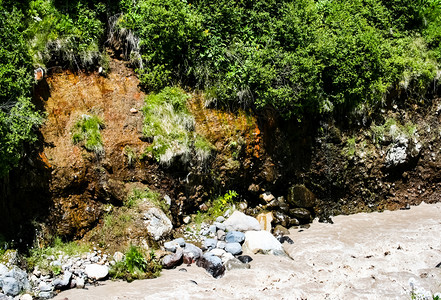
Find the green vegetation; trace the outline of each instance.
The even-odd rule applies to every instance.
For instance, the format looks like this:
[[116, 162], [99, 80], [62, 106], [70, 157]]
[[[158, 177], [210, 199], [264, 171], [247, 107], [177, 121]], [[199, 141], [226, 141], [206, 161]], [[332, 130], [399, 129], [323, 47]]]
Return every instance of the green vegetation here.
[[290, 1], [232, 1], [222, 0], [214, 3], [204, 0], [200, 0], [190, 3], [178, 0], [138, 0], [134, 6], [132, 1], [121, 1], [122, 16], [118, 26], [131, 30], [139, 39], [141, 61], [139, 72], [143, 85], [156, 90], [170, 84], [183, 83], [207, 89], [209, 97], [224, 105], [244, 105], [259, 108], [274, 107], [286, 118], [303, 119], [304, 115], [328, 113], [342, 113], [363, 105], [368, 110], [382, 101], [389, 89], [399, 86], [406, 89], [411, 97], [420, 97], [425, 95], [439, 70], [441, 9], [440, 0], [419, 2], [411, 1], [352, 0], [348, 1], [316, 1], [312, 0]]
[[27, 42], [25, 35], [24, 15], [18, 8], [0, 2], [0, 50], [0, 164], [0, 177], [7, 175], [10, 169], [17, 165], [23, 154], [23, 148], [26, 143], [30, 143], [36, 141], [36, 136], [33, 130], [42, 123], [42, 118], [40, 114], [36, 112], [30, 98], [32, 85], [32, 71], [31, 58], [27, 50]]
[[144, 189], [138, 189], [136, 188], [132, 190], [131, 194], [129, 194], [124, 204], [127, 208], [131, 208], [135, 206], [141, 202], [142, 201], [146, 201], [158, 207], [166, 213], [170, 212], [169, 211], [169, 207], [166, 202], [162, 199], [159, 193], [152, 191], [151, 190], [147, 188], [143, 190]]
[[179, 157], [183, 163], [187, 163], [190, 159], [192, 154], [196, 152], [196, 159], [201, 164], [205, 162], [214, 148], [205, 138], [194, 133], [194, 119], [188, 109], [186, 103], [189, 96], [182, 90], [175, 87], [167, 87], [158, 93], [153, 93], [146, 97], [143, 111], [145, 116], [143, 131], [144, 136], [153, 140], [152, 145], [146, 150], [152, 153], [153, 157], [162, 164], [168, 166], [172, 164]]
[[104, 4], [100, 3], [89, 3], [86, 1], [75, 1], [63, 3], [61, 1], [41, 0], [29, 1], [29, 6], [26, 12], [28, 16], [27, 20], [29, 24], [26, 32], [28, 37], [29, 42], [30, 53], [32, 57], [34, 66], [39, 66], [44, 67], [56, 60], [60, 63], [66, 63], [65, 67], [76, 69], [90, 68], [101, 62], [100, 40], [101, 40], [104, 32], [105, 24], [99, 17], [105, 13], [106, 8]]
[[129, 166], [133, 166], [133, 165], [136, 161], [137, 160], [137, 156], [134, 149], [129, 146], [126, 146], [124, 149], [124, 154], [127, 158], [127, 161]]
[[417, 130], [416, 125], [411, 123], [407, 123], [404, 125], [401, 124], [394, 119], [390, 118], [385, 120], [384, 124], [378, 126], [374, 124], [371, 125], [371, 129], [373, 141], [377, 144], [384, 142], [388, 142], [396, 139], [402, 135], [408, 138], [413, 137]]
[[51, 246], [43, 248], [38, 247], [34, 247], [30, 249], [29, 254], [26, 258], [28, 270], [31, 271], [36, 267], [41, 271], [51, 271], [54, 275], [58, 275], [61, 271], [61, 266], [52, 265], [50, 264], [53, 259], [50, 258], [51, 256], [56, 257], [63, 255], [74, 256], [89, 252], [89, 245], [83, 243], [81, 244], [77, 242], [70, 242], [64, 243], [61, 239], [57, 237], [53, 241]]
[[109, 274], [112, 279], [122, 279], [126, 280], [130, 282], [137, 279], [141, 279], [154, 278], [159, 276], [162, 268], [161, 265], [157, 259], [153, 250], [150, 252], [147, 259], [145, 257], [139, 248], [135, 246], [131, 245], [128, 251], [126, 252], [124, 260], [113, 265], [109, 271]]
[[208, 209], [206, 212], [202, 212], [198, 211], [195, 217], [194, 222], [199, 225], [206, 221], [213, 221], [218, 217], [224, 215], [228, 209], [234, 209], [234, 200], [238, 195], [238, 193], [234, 191], [230, 190], [223, 195], [211, 201], [208, 205]]
[[348, 150], [347, 151], [347, 155], [350, 157], [354, 156], [356, 148], [356, 142], [355, 137], [351, 137], [353, 138], [348, 138], [347, 142], [347, 146]]
[[102, 120], [98, 116], [92, 115], [82, 115], [80, 119], [75, 123], [72, 129], [72, 140], [74, 144], [83, 143], [83, 145], [88, 151], [92, 151], [98, 154], [102, 154], [104, 150], [100, 130], [104, 128], [104, 124]]
[[[284, 118], [301, 120], [326, 114], [345, 115], [354, 110], [370, 113], [383, 102], [390, 90], [404, 89], [410, 100], [425, 98], [439, 87], [441, 51], [441, 0], [414, 1], [356, 0], [341, 1], [317, 0], [283, 1], [269, 0], [219, 1], [215, 3], [205, 0], [127, 0], [98, 2], [87, 0], [64, 1], [54, 0], [35, 0], [22, 2], [4, 1], [0, 3], [0, 34], [2, 42], [0, 48], [0, 177], [18, 163], [25, 144], [36, 140], [33, 131], [42, 121], [29, 100], [32, 86], [32, 69], [36, 67], [48, 68], [55, 65], [76, 70], [93, 69], [100, 65], [105, 69], [108, 64], [103, 42], [118, 46], [124, 51], [124, 56], [135, 64], [142, 84], [149, 90], [162, 92], [148, 97], [149, 101], [163, 93], [174, 94], [180, 103], [185, 103], [183, 93], [179, 96], [175, 88], [162, 89], [167, 86], [186, 86], [205, 90], [207, 102], [226, 107], [250, 107], [254, 109], [275, 108]], [[150, 152], [164, 165], [169, 165], [178, 157], [185, 161], [194, 153], [199, 160], [206, 160], [212, 148], [207, 141], [188, 133], [193, 131], [193, 121], [184, 106], [175, 107], [173, 103], [159, 101], [146, 104], [146, 121], [145, 136], [155, 139]], [[159, 117], [164, 117], [177, 129], [172, 132]], [[110, 26], [107, 38], [105, 27], [108, 22]]]

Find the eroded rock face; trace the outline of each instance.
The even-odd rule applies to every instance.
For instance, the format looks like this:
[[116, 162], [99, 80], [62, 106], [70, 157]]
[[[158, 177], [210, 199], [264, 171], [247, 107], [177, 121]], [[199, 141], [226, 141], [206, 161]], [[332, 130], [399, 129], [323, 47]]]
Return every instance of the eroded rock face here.
[[316, 202], [315, 203], [316, 198], [314, 194], [307, 187], [303, 185], [293, 185], [293, 186], [289, 188], [288, 193], [287, 200], [289, 204], [296, 207], [307, 208], [311, 208], [315, 206]]

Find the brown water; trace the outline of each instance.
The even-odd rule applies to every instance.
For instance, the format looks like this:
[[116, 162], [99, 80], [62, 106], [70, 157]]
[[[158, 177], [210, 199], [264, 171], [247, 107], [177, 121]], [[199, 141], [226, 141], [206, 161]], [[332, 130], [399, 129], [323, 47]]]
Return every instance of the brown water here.
[[228, 271], [225, 276], [217, 280], [208, 275], [204, 270], [195, 266], [185, 267], [187, 272], [176, 270], [164, 270], [160, 278], [129, 283], [108, 281], [97, 287], [90, 287], [86, 290], [71, 290], [60, 293], [55, 299], [194, 299], [410, 299], [409, 279], [414, 277], [416, 285], [434, 293], [441, 291], [441, 269], [435, 267], [441, 260], [441, 204], [423, 204], [406, 211], [398, 211], [333, 217], [334, 224], [313, 223], [309, 229], [303, 231], [291, 230], [291, 238], [296, 242], [292, 245], [285, 244], [285, 249], [292, 258], [259, 255], [255, 256], [250, 269]]

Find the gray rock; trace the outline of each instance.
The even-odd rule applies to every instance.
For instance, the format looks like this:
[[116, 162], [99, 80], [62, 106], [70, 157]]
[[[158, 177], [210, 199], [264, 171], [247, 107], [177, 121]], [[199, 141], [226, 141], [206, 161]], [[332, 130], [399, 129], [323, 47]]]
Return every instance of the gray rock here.
[[100, 280], [106, 278], [108, 274], [108, 267], [104, 265], [94, 264], [90, 264], [92, 265], [87, 265], [85, 268], [85, 274], [86, 274], [88, 278], [95, 280]]
[[243, 245], [243, 249], [245, 253], [253, 253], [261, 252], [267, 254], [274, 254], [279, 253], [276, 251], [283, 251], [282, 245], [280, 243], [272, 234], [266, 231], [249, 231], [245, 233], [245, 241]]
[[240, 259], [234, 258], [229, 260], [225, 263], [225, 267], [227, 270], [240, 269], [248, 269], [250, 268], [250, 264], [248, 263], [244, 263], [239, 260]]
[[51, 292], [41, 292], [38, 294], [40, 298], [45, 299], [49, 299], [53, 297], [53, 293]]
[[226, 228], [226, 227], [223, 223], [217, 222], [212, 223], [215, 225], [218, 230], [224, 230], [225, 232]]
[[254, 218], [250, 216], [248, 216], [241, 212], [237, 211], [235, 211], [224, 223], [225, 226], [228, 231], [243, 231], [256, 230], [256, 231], [260, 230], [260, 225], [258, 221]]
[[18, 282], [20, 291], [23, 290], [30, 290], [31, 288], [31, 286], [29, 282], [27, 273], [23, 270], [20, 269], [16, 267], [15, 267], [9, 271], [5, 276], [14, 278], [17, 282]]
[[218, 240], [223, 241], [225, 240], [226, 234], [224, 230], [218, 230], [216, 234]]
[[226, 238], [225, 239], [227, 243], [242, 243], [245, 239], [245, 234], [241, 232], [237, 231], [231, 231], [226, 234]]
[[72, 273], [68, 271], [66, 271], [63, 275], [63, 277], [62, 278], [58, 278], [53, 281], [54, 288], [57, 289], [63, 289], [68, 287], [70, 283], [70, 281], [72, 277]]
[[210, 255], [214, 255], [220, 257], [222, 257], [226, 252], [225, 250], [216, 248], [217, 249], [213, 249], [208, 252]]
[[15, 278], [11, 277], [6, 277], [2, 279], [2, 289], [4, 294], [11, 296], [15, 296], [19, 294], [21, 290], [19, 283]]
[[170, 220], [160, 208], [153, 207], [143, 214], [143, 218], [146, 225], [146, 228], [148, 232], [155, 240], [159, 240], [165, 236], [170, 234], [172, 229], [172, 224]]
[[225, 218], [222, 216], [220, 216], [216, 218], [216, 222], [217, 222], [221, 223], [225, 221]]
[[233, 243], [227, 243], [225, 247], [225, 251], [232, 254], [233, 255], [238, 255], [242, 253], [242, 248], [240, 244], [240, 243], [235, 242]]
[[113, 258], [115, 262], [119, 262], [124, 260], [125, 255], [121, 252], [118, 251], [114, 253]]
[[165, 268], [169, 269], [181, 264], [182, 263], [183, 255], [183, 250], [180, 248], [179, 247], [176, 251], [176, 253], [167, 255], [162, 259], [162, 264], [164, 267]]
[[213, 234], [213, 235], [215, 234], [217, 229], [216, 225], [212, 224], [214, 225], [210, 225], [209, 230], [208, 228], [209, 233]]
[[217, 240], [213, 239], [209, 239], [211, 238], [204, 240], [204, 247], [209, 250], [216, 248], [217, 242]]
[[186, 243], [185, 247], [183, 251], [183, 262], [186, 264], [190, 264], [194, 262], [201, 257], [202, 257], [202, 250], [198, 247], [190, 243]]
[[224, 249], [226, 245], [226, 242], [222, 241], [218, 241], [217, 244], [217, 248], [222, 249]]
[[4, 277], [9, 271], [9, 270], [4, 264], [0, 264], [0, 277]]
[[51, 292], [53, 290], [53, 286], [44, 282], [41, 282], [38, 288], [41, 292]]
[[19, 300], [31, 300], [33, 299], [31, 295], [29, 294], [24, 294], [20, 296]]
[[315, 196], [306, 186], [302, 185], [293, 185], [293, 186], [289, 188], [288, 193], [287, 202], [292, 205], [295, 206], [305, 208], [311, 208], [315, 206], [316, 200]]
[[76, 288], [77, 288], [81, 289], [85, 287], [85, 281], [82, 277], [78, 277], [74, 280], [76, 280]]
[[181, 247], [181, 248], [185, 247], [186, 242], [185, 242], [184, 238], [178, 238], [171, 241], [164, 243], [164, 247], [167, 251], [174, 252], [175, 252], [177, 247]]

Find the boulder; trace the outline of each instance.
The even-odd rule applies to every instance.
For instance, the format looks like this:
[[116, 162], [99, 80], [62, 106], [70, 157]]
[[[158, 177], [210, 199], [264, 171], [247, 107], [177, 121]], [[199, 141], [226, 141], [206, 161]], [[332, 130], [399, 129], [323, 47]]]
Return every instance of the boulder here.
[[238, 255], [242, 253], [242, 248], [240, 244], [240, 243], [235, 242], [233, 243], [227, 243], [225, 247], [225, 251], [232, 254], [233, 255]]
[[228, 231], [243, 231], [241, 232], [252, 230], [256, 230], [256, 231], [260, 230], [260, 225], [258, 221], [254, 218], [250, 216], [245, 215], [244, 213], [238, 211], [234, 211], [232, 215], [223, 223]]
[[242, 243], [245, 239], [245, 234], [241, 232], [237, 231], [231, 231], [226, 234], [225, 241], [228, 243]]
[[258, 215], [256, 219], [257, 219], [260, 225], [261, 230], [271, 231], [272, 230], [272, 226], [271, 223], [274, 219], [272, 212], [267, 212], [269, 213], [262, 213]]
[[186, 243], [185, 247], [183, 250], [183, 259], [184, 263], [189, 264], [190, 264], [196, 261], [201, 257], [202, 257], [202, 250], [198, 247], [190, 243]]
[[224, 230], [218, 230], [216, 234], [217, 239], [220, 241], [224, 241], [226, 236], [226, 234]]
[[86, 274], [88, 278], [95, 280], [100, 280], [106, 278], [108, 274], [108, 267], [104, 265], [94, 264], [90, 264], [85, 267], [85, 274]]
[[175, 253], [167, 255], [162, 259], [162, 264], [164, 267], [164, 268], [168, 269], [172, 268], [181, 264], [183, 260], [183, 250], [180, 248], [178, 248]]
[[170, 234], [172, 229], [172, 224], [170, 220], [160, 208], [152, 207], [143, 214], [143, 218], [146, 225], [146, 228], [149, 234], [157, 241], [165, 236]]
[[197, 266], [202, 267], [210, 274], [215, 278], [219, 278], [220, 277], [224, 274], [225, 270], [225, 268], [222, 263], [222, 260], [218, 257], [214, 255], [203, 255], [197, 262]]
[[315, 196], [306, 186], [302, 185], [292, 185], [288, 190], [288, 194], [287, 201], [290, 205], [303, 208], [312, 208], [316, 205], [316, 200]]
[[235, 258], [228, 260], [225, 264], [225, 266], [226, 270], [241, 269], [248, 269], [250, 268], [250, 264], [246, 263], [244, 263], [238, 259], [236, 258]]
[[11, 277], [6, 277], [2, 279], [2, 287], [3, 293], [4, 293], [9, 296], [15, 296], [19, 294], [21, 290], [19, 283], [15, 278]]
[[224, 249], [226, 245], [226, 242], [222, 241], [218, 241], [217, 244], [217, 246], [216, 247], [220, 249]]
[[247, 231], [245, 234], [245, 241], [243, 247], [244, 253], [251, 253], [256, 254], [254, 253], [261, 252], [267, 254], [280, 254], [283, 250], [281, 243], [270, 233], [267, 231]]

